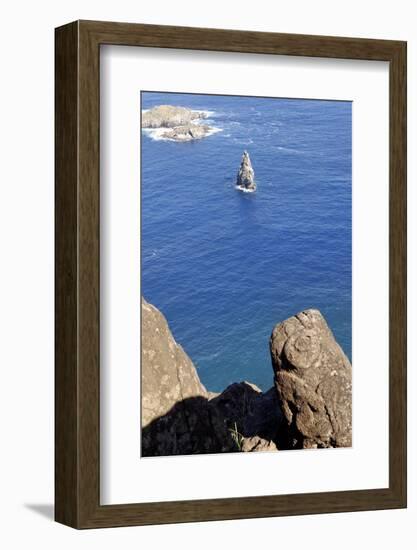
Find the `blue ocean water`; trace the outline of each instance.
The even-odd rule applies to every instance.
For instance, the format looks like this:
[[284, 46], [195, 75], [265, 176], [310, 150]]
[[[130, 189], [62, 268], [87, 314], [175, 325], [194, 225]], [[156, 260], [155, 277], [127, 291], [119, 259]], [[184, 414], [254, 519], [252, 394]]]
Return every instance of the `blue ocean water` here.
[[[210, 391], [221, 391], [231, 382], [248, 380], [266, 391], [273, 383], [268, 341], [274, 325], [306, 308], [316, 308], [321, 311], [346, 354], [351, 358], [351, 140], [352, 117], [350, 102], [201, 95], [143, 92], [140, 97], [142, 110], [161, 104], [178, 105], [210, 112], [207, 123], [221, 130], [201, 140], [182, 143], [154, 139], [143, 130], [141, 161], [142, 238], [141, 242], [142, 276], [142, 295], [164, 313], [176, 340], [182, 345], [197, 367], [200, 378]], [[246, 194], [235, 189], [235, 179], [244, 149], [249, 152], [258, 186], [256, 193]]]

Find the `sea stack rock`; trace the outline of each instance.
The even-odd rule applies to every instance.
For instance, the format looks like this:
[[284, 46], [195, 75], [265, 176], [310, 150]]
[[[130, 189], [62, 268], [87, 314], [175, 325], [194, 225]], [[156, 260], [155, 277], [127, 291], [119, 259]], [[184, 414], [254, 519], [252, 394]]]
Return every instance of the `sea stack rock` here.
[[244, 151], [241, 162], [237, 177], [236, 185], [238, 189], [248, 192], [252, 192], [256, 190], [256, 185], [254, 177], [254, 171], [252, 167], [249, 155], [247, 151]]
[[334, 338], [332, 333], [320, 312], [316, 310], [311, 309], [302, 312], [277, 325], [273, 330], [270, 340], [270, 349], [275, 379], [275, 384], [283, 413], [287, 424], [287, 448], [307, 448], [350, 447], [352, 443], [352, 371], [351, 364]]

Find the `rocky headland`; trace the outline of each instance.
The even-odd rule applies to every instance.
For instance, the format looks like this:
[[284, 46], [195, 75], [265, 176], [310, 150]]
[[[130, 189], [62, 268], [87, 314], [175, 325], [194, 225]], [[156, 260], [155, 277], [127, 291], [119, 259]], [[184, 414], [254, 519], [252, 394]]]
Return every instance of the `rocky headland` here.
[[247, 192], [254, 192], [256, 189], [255, 176], [254, 172], [248, 152], [244, 150], [242, 157], [240, 166], [238, 172], [236, 182], [236, 186], [239, 190]]
[[142, 128], [146, 129], [159, 131], [160, 138], [178, 141], [187, 141], [201, 139], [209, 135], [216, 130], [212, 127], [205, 124], [201, 124], [201, 121], [207, 118], [207, 113], [200, 111], [196, 111], [183, 107], [167, 105], [161, 105], [142, 112]]
[[142, 299], [142, 386], [141, 391], [142, 425], [142, 456], [158, 456], [207, 453], [272, 451], [301, 448], [347, 447], [351, 445], [351, 366], [319, 311], [307, 310], [277, 325], [273, 330], [270, 341], [270, 349], [273, 371], [273, 385], [266, 393], [247, 381], [233, 383], [220, 393], [209, 392], [200, 381], [196, 368], [181, 346], [174, 339], [165, 318], [157, 308]]

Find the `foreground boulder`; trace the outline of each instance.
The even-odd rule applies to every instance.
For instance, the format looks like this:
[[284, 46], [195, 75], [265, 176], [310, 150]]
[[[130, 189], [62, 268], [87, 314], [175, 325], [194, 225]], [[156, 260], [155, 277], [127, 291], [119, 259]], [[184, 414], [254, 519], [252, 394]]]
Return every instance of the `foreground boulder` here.
[[200, 381], [194, 366], [186, 353], [175, 341], [164, 317], [159, 310], [142, 299], [142, 355], [141, 376], [142, 456], [154, 456], [211, 452], [223, 450], [220, 433], [218, 438], [211, 428], [207, 391]]
[[165, 319], [158, 309], [142, 300], [142, 363], [141, 370], [142, 456], [154, 456], [230, 452], [252, 452], [302, 448], [346, 447], [351, 445], [351, 365], [334, 338], [322, 315], [317, 310], [307, 310], [277, 325], [271, 335], [270, 346], [275, 385], [264, 393], [253, 384], [246, 382], [233, 383], [220, 393], [208, 392], [199, 379], [196, 368], [181, 346], [176, 343]]
[[275, 384], [286, 423], [286, 430], [281, 430], [280, 435], [283, 447], [288, 448], [350, 447], [352, 443], [351, 401], [352, 397], [352, 371], [350, 363], [340, 347], [319, 311], [310, 309], [290, 318], [275, 327], [270, 338], [270, 349], [275, 378]]

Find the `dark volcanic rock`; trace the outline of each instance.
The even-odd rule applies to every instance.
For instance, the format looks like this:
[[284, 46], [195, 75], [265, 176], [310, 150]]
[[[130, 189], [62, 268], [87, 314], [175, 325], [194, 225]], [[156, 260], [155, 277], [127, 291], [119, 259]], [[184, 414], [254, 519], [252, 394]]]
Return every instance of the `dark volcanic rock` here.
[[207, 114], [203, 112], [195, 111], [188, 108], [169, 105], [161, 105], [142, 112], [142, 128], [154, 130], [158, 129], [162, 131], [160, 134], [162, 138], [181, 142], [201, 139], [213, 133], [214, 129], [206, 124], [199, 124], [203, 119], [207, 118]]
[[241, 161], [240, 167], [237, 176], [236, 185], [240, 190], [247, 191], [256, 191], [256, 185], [254, 177], [254, 171], [252, 167], [249, 155], [247, 151], [244, 151]]
[[232, 383], [220, 394], [210, 400], [213, 426], [217, 429], [224, 426], [234, 439], [239, 438], [239, 451], [277, 450], [275, 443], [283, 419], [275, 387], [264, 393], [256, 386], [247, 382]]
[[284, 447], [292, 448], [351, 447], [351, 425], [352, 373], [350, 364], [319, 311], [315, 310], [306, 310], [276, 326], [271, 335], [270, 348], [276, 386], [287, 425], [287, 434], [281, 432], [281, 437], [287, 437]]

